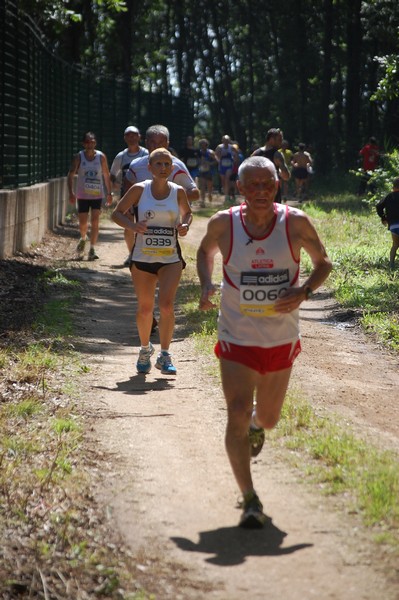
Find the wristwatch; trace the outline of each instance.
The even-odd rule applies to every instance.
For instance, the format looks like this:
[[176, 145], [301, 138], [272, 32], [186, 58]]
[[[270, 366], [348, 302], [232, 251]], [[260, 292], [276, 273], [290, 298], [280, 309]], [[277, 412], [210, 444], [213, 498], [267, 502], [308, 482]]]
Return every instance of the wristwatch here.
[[305, 299], [308, 300], [313, 296], [313, 291], [310, 286], [306, 285], [304, 289], [305, 293]]

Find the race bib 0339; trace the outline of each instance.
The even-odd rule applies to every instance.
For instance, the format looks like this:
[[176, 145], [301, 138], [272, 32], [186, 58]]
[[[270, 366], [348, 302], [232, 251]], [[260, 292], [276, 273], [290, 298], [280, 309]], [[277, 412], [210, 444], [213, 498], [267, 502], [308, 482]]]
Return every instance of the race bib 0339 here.
[[149, 226], [147, 231], [143, 237], [143, 242], [142, 253], [149, 256], [169, 256], [173, 254], [175, 250], [175, 230], [173, 227], [153, 226]]

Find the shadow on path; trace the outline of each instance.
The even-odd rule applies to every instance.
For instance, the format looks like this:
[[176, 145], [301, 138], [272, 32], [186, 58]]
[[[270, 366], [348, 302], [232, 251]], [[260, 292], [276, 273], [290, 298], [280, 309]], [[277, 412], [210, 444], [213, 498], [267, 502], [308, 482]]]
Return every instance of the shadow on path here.
[[229, 566], [241, 564], [245, 561], [247, 556], [280, 556], [294, 553], [299, 550], [314, 546], [313, 544], [305, 543], [282, 548], [283, 541], [287, 534], [274, 525], [270, 519], [261, 530], [252, 530], [242, 529], [236, 526], [232, 527], [226, 527], [210, 531], [200, 532], [200, 538], [197, 544], [186, 538], [174, 537], [170, 538], [180, 549], [189, 552], [200, 552], [214, 555], [205, 561], [220, 566]]
[[154, 380], [146, 381], [146, 377], [143, 373], [142, 374], [134, 375], [125, 380], [114, 382], [116, 383], [115, 387], [111, 387], [98, 385], [93, 387], [108, 391], [118, 391], [130, 395], [139, 395], [157, 391], [161, 391], [175, 387], [174, 383], [176, 379], [175, 377], [169, 379], [161, 378], [157, 378]]

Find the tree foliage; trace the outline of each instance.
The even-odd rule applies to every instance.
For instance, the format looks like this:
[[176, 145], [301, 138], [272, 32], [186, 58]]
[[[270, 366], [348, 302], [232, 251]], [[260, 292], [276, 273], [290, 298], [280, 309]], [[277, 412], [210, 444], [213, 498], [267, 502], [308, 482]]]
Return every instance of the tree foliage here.
[[45, 31], [53, 46], [66, 60], [82, 64], [99, 74], [115, 74], [126, 77], [146, 90], [180, 94], [191, 98], [195, 106], [198, 135], [207, 135], [214, 146], [225, 132], [237, 139], [244, 150], [249, 151], [254, 144], [263, 144], [266, 130], [279, 125], [293, 146], [302, 141], [312, 146], [320, 172], [341, 164], [348, 167], [356, 162], [359, 148], [371, 134], [392, 145], [399, 140], [398, 56], [399, 52], [399, 4], [394, 0], [260, 0], [255, 4], [250, 0], [178, 0], [68, 0], [25, 0]]
[[376, 90], [371, 99], [375, 101], [389, 101], [394, 100], [398, 97], [399, 87], [399, 55], [395, 54], [374, 58], [382, 68], [384, 74], [379, 82]]

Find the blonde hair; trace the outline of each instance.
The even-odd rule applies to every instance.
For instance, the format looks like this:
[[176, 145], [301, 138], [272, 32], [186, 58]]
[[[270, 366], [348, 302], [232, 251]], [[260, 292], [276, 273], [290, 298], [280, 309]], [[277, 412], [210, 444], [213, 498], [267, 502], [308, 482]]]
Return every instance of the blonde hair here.
[[150, 153], [149, 158], [149, 163], [153, 163], [152, 162], [155, 157], [155, 156], [159, 154], [168, 156], [170, 159], [172, 163], [173, 161], [173, 156], [170, 151], [164, 148], [157, 148]]

